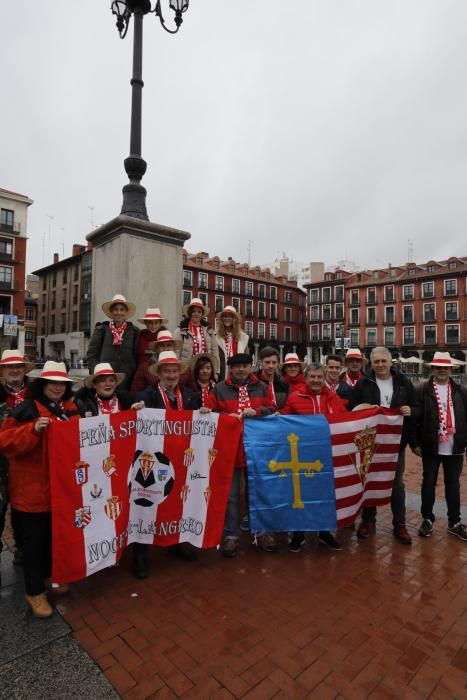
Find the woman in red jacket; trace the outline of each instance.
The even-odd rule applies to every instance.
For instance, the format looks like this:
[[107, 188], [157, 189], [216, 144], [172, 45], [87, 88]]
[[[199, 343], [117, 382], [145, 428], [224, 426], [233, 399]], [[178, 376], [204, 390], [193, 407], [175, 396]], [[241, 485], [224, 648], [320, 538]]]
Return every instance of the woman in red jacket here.
[[[39, 377], [31, 383], [29, 398], [12, 411], [11, 416], [5, 419], [0, 432], [0, 452], [9, 459], [10, 495], [12, 507], [16, 509], [23, 540], [23, 568], [27, 601], [34, 616], [42, 618], [51, 617], [53, 609], [47, 599], [46, 582], [51, 576], [52, 556], [51, 513], [49, 467], [44, 441], [47, 428], [50, 423], [59, 420], [67, 420], [78, 412], [71, 398], [71, 380], [67, 374], [65, 364], [50, 361], [45, 364]], [[67, 587], [63, 586], [53, 591], [66, 593]]]
[[298, 355], [295, 353], [287, 353], [284, 361], [280, 367], [281, 373], [289, 388], [289, 395], [295, 391], [305, 389], [305, 381], [303, 371], [306, 363], [300, 361]]
[[[304, 374], [305, 388], [289, 394], [284, 409], [280, 412], [285, 415], [296, 414], [322, 414], [326, 417], [346, 411], [346, 403], [335, 393], [325, 386], [325, 367], [317, 363], [313, 363], [306, 368]], [[341, 546], [332, 533], [327, 531], [320, 531], [318, 535], [319, 541], [334, 550], [340, 550]], [[293, 552], [300, 552], [305, 543], [304, 532], [294, 532], [289, 543], [289, 550]]]
[[148, 358], [148, 352], [150, 349], [150, 345], [157, 340], [158, 335], [160, 330], [165, 330], [165, 324], [168, 323], [168, 319], [163, 318], [159, 308], [147, 308], [143, 317], [137, 319], [137, 321], [144, 324], [146, 328], [139, 332], [136, 351], [137, 357], [137, 367], [146, 362]]

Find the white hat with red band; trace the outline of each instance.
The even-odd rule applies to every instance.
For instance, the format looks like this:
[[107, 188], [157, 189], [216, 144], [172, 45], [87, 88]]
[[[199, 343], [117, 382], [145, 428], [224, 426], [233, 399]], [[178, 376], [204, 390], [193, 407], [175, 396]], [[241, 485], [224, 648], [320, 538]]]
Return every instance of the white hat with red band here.
[[345, 356], [345, 361], [354, 359], [363, 361], [364, 359], [360, 349], [356, 348], [349, 348]]
[[205, 306], [200, 298], [193, 298], [189, 303], [184, 305], [182, 311], [183, 315], [187, 318], [189, 309], [193, 307], [196, 308], [201, 308], [203, 312], [203, 316], [207, 316], [209, 313], [209, 307]]
[[141, 323], [145, 323], [148, 321], [159, 321], [162, 323], [168, 323], [168, 319], [162, 317], [161, 312], [159, 308], [147, 308], [143, 317], [137, 319], [137, 321]]
[[280, 365], [282, 370], [286, 366], [290, 365], [297, 364], [301, 366], [302, 370], [306, 363], [301, 361], [296, 353], [287, 353], [284, 362]]
[[24, 365], [24, 369], [25, 373], [30, 372], [34, 367], [33, 363], [29, 362], [25, 357], [24, 358], [18, 350], [4, 350], [1, 357], [0, 364], [0, 370], [4, 367], [16, 365]]
[[35, 377], [31, 377], [31, 379], [42, 379], [47, 381], [64, 382], [72, 382], [76, 381], [69, 377], [67, 372], [65, 363], [52, 361], [46, 361], [39, 375]]
[[432, 362], [424, 363], [429, 366], [442, 367], [454, 367], [458, 364], [454, 358], [452, 358], [449, 352], [444, 352], [436, 351], [433, 358]]
[[151, 354], [159, 351], [158, 344], [167, 343], [172, 343], [175, 351], [179, 350], [182, 344], [183, 343], [179, 340], [174, 339], [173, 334], [168, 330], [160, 330], [157, 335], [156, 340], [152, 341], [148, 344], [148, 349], [144, 352], [147, 354]]
[[94, 385], [97, 380], [105, 378], [107, 376], [115, 376], [117, 384], [117, 386], [122, 383], [125, 377], [125, 373], [117, 373], [112, 367], [109, 363], [97, 363], [94, 369], [94, 373], [90, 375], [85, 378], [84, 383], [86, 387], [90, 388]]
[[228, 305], [221, 310], [218, 314], [219, 317], [226, 314], [230, 314], [237, 317], [240, 317], [240, 313], [236, 310], [234, 306]]
[[176, 353], [172, 351], [164, 351], [159, 354], [157, 362], [153, 364], [149, 367], [149, 371], [153, 374], [158, 375], [161, 367], [168, 366], [178, 366], [181, 372], [186, 369], [186, 365], [181, 363]]
[[112, 318], [112, 314], [111, 310], [114, 305], [121, 304], [125, 306], [127, 310], [127, 318], [131, 318], [134, 314], [136, 310], [136, 305], [129, 301], [121, 294], [115, 294], [110, 301], [104, 302], [101, 307], [104, 313], [110, 318]]

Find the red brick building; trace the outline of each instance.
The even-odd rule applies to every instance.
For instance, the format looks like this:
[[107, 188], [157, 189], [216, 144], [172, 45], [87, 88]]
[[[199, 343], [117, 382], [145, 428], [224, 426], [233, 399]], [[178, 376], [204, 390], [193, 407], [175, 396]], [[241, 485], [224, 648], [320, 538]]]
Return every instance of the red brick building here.
[[208, 253], [202, 252], [191, 254], [184, 250], [183, 277], [183, 304], [189, 303], [193, 297], [199, 297], [210, 309], [209, 321], [214, 326], [216, 313], [229, 304], [233, 306], [243, 315], [245, 330], [257, 349], [267, 344], [271, 344], [278, 347], [282, 353], [297, 351], [303, 355], [305, 351], [305, 293], [297, 287], [297, 283], [263, 270], [259, 266], [250, 267], [245, 263], [238, 263], [231, 258], [222, 261], [218, 256], [210, 257]]
[[431, 260], [424, 264], [409, 263], [402, 266], [363, 271], [351, 274], [342, 270], [325, 274], [325, 279], [321, 283], [307, 285], [308, 342], [313, 358], [318, 358], [344, 346], [359, 347], [368, 354], [375, 345], [384, 345], [391, 349], [393, 356], [415, 356], [428, 361], [436, 350], [449, 351], [453, 356], [465, 361], [467, 357], [467, 257], [452, 257], [442, 261]]

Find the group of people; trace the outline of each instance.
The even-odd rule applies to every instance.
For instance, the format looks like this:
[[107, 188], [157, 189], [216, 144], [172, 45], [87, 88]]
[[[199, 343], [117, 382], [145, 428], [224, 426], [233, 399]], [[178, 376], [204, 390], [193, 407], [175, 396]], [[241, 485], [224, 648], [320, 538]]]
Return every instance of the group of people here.
[[[141, 331], [129, 320], [135, 314], [135, 306], [119, 293], [101, 307], [110, 320], [97, 324], [89, 345], [88, 362], [90, 373], [81, 389], [73, 393], [73, 381], [62, 362], [47, 361], [37, 377], [31, 378], [32, 364], [16, 350], [5, 350], [0, 361], [0, 538], [3, 531], [7, 503], [11, 503], [11, 523], [16, 547], [14, 562], [23, 566], [26, 598], [34, 616], [46, 618], [54, 613], [47, 594], [50, 587], [58, 594], [67, 592], [68, 587], [51, 583], [51, 509], [48, 459], [44, 437], [51, 422], [112, 413], [127, 409], [154, 408], [226, 413], [241, 422], [269, 415], [320, 414], [327, 416], [374, 405], [398, 410], [403, 417], [403, 428], [391, 500], [394, 538], [405, 545], [413, 542], [406, 526], [404, 481], [405, 452], [407, 445], [422, 458], [423, 472], [420, 536], [429, 537], [433, 531], [435, 492], [439, 468], [443, 465], [449, 532], [467, 542], [467, 530], [460, 518], [460, 479], [467, 442], [467, 392], [451, 379], [454, 362], [449, 353], [435, 352], [429, 380], [415, 388], [409, 379], [393, 365], [390, 350], [377, 346], [371, 352], [369, 369], [360, 349], [349, 349], [345, 356], [328, 355], [325, 365], [317, 363], [304, 364], [295, 353], [289, 353], [281, 364], [277, 349], [265, 346], [259, 353], [259, 369], [254, 373], [247, 336], [241, 326], [241, 317], [234, 307], [228, 306], [219, 313], [215, 330], [205, 320], [208, 310], [198, 298], [185, 305], [181, 324], [172, 334], [166, 327], [167, 322], [158, 308], [149, 308], [139, 321], [146, 327]], [[241, 530], [250, 530], [248, 512], [241, 519], [242, 487], [248, 509], [245, 451], [240, 439], [225, 517], [222, 555], [231, 558], [237, 555]], [[376, 530], [376, 508], [364, 508], [356, 535], [362, 541], [374, 535]], [[133, 545], [133, 572], [140, 579], [148, 576], [148, 545]], [[273, 532], [252, 533], [257, 546], [270, 553], [279, 549]], [[182, 544], [169, 547], [170, 553], [188, 560], [196, 558], [196, 549]], [[342, 548], [334, 532], [318, 532], [319, 541], [334, 551]], [[289, 551], [300, 552], [305, 544], [305, 532], [289, 533]]]

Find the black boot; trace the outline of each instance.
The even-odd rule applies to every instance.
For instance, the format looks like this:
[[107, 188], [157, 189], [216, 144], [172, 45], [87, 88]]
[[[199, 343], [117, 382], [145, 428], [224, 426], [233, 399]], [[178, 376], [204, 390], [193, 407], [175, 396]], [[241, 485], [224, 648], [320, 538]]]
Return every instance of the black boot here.
[[147, 551], [148, 545], [141, 544], [136, 542], [133, 546], [133, 567], [132, 567], [134, 576], [139, 579], [144, 579], [148, 577]]
[[167, 550], [169, 554], [176, 556], [181, 559], [187, 561], [192, 561], [196, 560], [198, 556], [196, 550], [188, 544], [184, 543], [180, 543], [173, 545], [169, 546]]

